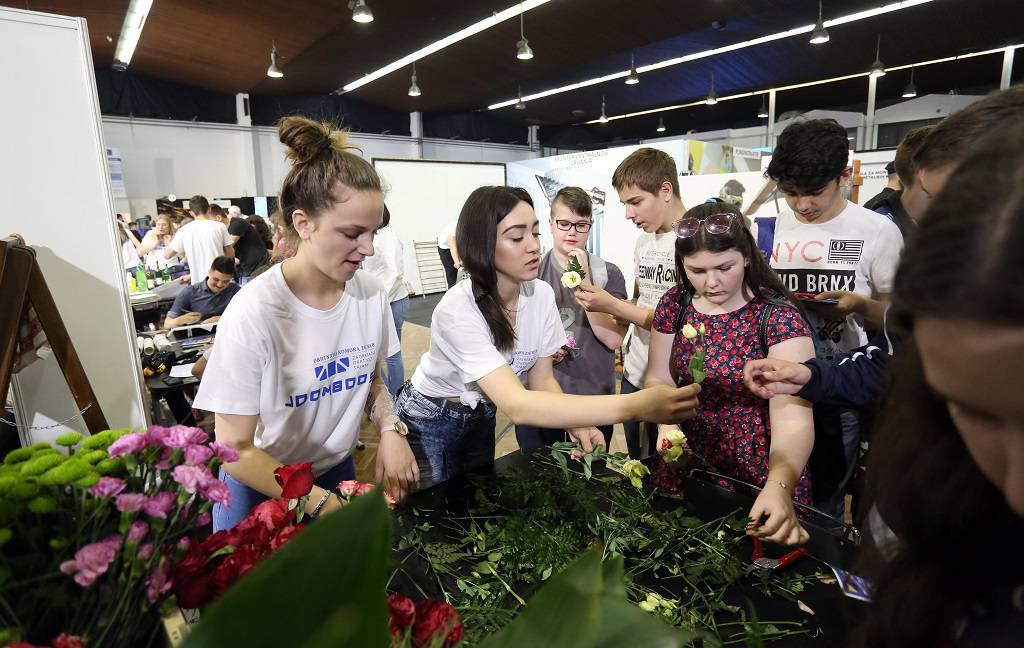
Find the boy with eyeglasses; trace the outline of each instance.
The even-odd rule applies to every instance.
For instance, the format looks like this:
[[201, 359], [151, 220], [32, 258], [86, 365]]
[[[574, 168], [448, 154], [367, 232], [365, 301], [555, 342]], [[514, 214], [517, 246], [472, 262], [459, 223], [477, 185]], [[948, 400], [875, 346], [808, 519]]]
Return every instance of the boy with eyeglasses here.
[[[577, 259], [585, 274], [582, 286], [597, 286], [618, 299], [625, 299], [626, 291], [623, 274], [618, 267], [585, 250], [593, 222], [591, 197], [582, 189], [577, 187], [563, 187], [551, 202], [550, 225], [554, 246], [540, 260], [538, 278], [553, 287], [562, 325], [571, 342], [555, 355], [554, 375], [565, 394], [598, 395], [615, 394], [614, 352], [622, 343], [626, 327], [606, 313], [588, 312], [576, 301], [576, 289], [566, 288], [560, 281], [572, 258]], [[516, 435], [520, 448], [525, 450], [567, 440], [565, 430], [517, 426]], [[606, 451], [611, 440], [613, 425], [599, 427], [604, 436]]]

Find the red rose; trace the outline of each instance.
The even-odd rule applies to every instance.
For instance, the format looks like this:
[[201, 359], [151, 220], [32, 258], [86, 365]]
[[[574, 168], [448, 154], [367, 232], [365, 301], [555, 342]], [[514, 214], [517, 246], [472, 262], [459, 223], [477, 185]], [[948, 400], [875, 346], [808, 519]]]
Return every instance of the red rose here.
[[354, 493], [356, 497], [364, 495], [372, 491], [377, 485], [370, 483], [359, 483]]
[[85, 643], [81, 636], [74, 635], [70, 635], [66, 633], [61, 633], [52, 643], [52, 648], [86, 648]]
[[260, 525], [270, 531], [276, 531], [285, 527], [294, 515], [288, 508], [287, 500], [270, 499], [262, 502], [253, 508], [243, 521], [236, 527], [244, 531]]
[[227, 556], [214, 570], [210, 580], [212, 586], [218, 593], [222, 593], [254, 566], [261, 556], [249, 546], [242, 546]]
[[171, 571], [172, 585], [172, 590], [177, 599], [180, 606], [187, 609], [195, 609], [201, 607], [213, 597], [213, 591], [209, 582], [210, 576], [208, 565], [209, 553], [200, 543], [193, 543], [189, 548], [184, 558], [175, 565]]
[[663, 438], [660, 445], [660, 451], [666, 452], [672, 448], [672, 441], [667, 438]]
[[416, 613], [416, 606], [412, 599], [406, 596], [399, 594], [388, 594], [388, 601], [390, 616], [390, 628], [391, 634], [397, 636], [402, 634], [406, 628], [412, 624]]
[[304, 528], [304, 524], [296, 524], [284, 527], [270, 539], [270, 551], [273, 552], [278, 550], [281, 546], [289, 541]]
[[415, 646], [424, 646], [430, 643], [431, 639], [440, 632], [445, 637], [444, 644], [445, 648], [450, 648], [456, 644], [462, 639], [463, 631], [458, 613], [452, 606], [445, 602], [432, 600], [423, 600], [416, 605], [416, 619], [413, 628], [413, 641]]
[[282, 489], [281, 497], [286, 500], [299, 498], [308, 495], [314, 483], [314, 476], [311, 463], [303, 463], [281, 466], [274, 470], [275, 479]]

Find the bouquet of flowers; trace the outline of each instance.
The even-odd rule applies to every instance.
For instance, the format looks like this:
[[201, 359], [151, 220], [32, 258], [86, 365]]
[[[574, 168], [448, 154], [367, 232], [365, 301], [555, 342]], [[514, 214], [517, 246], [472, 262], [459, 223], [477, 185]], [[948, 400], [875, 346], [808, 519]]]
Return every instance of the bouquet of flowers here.
[[678, 427], [668, 431], [662, 439], [657, 449], [658, 452], [667, 463], [675, 463], [683, 456], [686, 449], [687, 440], [685, 435]]
[[74, 431], [56, 438], [57, 448], [45, 442], [9, 452], [0, 469], [0, 642], [53, 642], [52, 646], [119, 646], [143, 644], [159, 630], [159, 611], [172, 586], [170, 574], [195, 540], [189, 535], [210, 522], [212, 503], [229, 504], [231, 491], [213, 475], [222, 463], [238, 460], [235, 449], [213, 441], [200, 428], [150, 426], [146, 431], [110, 430], [86, 438]]

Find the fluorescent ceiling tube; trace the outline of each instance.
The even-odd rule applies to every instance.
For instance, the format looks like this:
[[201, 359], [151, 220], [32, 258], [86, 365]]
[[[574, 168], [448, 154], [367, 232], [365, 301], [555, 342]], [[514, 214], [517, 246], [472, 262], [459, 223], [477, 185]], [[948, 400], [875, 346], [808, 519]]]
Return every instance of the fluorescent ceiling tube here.
[[[447, 36], [360, 78], [345, 85], [334, 91], [334, 95], [352, 91], [387, 75], [427, 56], [510, 19], [518, 17], [521, 13], [545, 4], [551, 0], [527, 0], [519, 4], [516, 4], [485, 19]], [[509, 105], [514, 104], [516, 100], [514, 98]]]
[[[808, 24], [803, 26], [730, 45], [698, 52], [642, 66], [636, 69], [639, 74], [692, 61], [800, 35], [812, 33], [814, 25]], [[935, 0], [905, 0], [825, 21], [823, 26], [830, 27], [858, 21], [928, 3]], [[523, 97], [526, 102], [626, 77], [630, 71], [624, 70], [599, 77], [539, 92]], [[513, 98], [487, 106], [488, 111], [514, 105], [517, 99]]]
[[139, 40], [146, 20], [154, 0], [131, 0], [122, 27], [118, 42], [116, 46], [112, 67], [119, 71], [124, 71], [130, 63]]

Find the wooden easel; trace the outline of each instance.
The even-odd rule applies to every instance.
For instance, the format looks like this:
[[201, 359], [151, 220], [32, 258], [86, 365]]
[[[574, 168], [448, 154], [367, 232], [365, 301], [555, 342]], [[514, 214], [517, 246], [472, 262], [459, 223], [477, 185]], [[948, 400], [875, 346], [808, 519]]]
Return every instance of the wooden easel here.
[[109, 428], [107, 422], [37, 262], [35, 250], [27, 246], [20, 236], [14, 235], [0, 240], [0, 293], [4, 299], [4, 308], [0, 310], [0, 403], [5, 402], [12, 373], [22, 315], [28, 302], [33, 306], [46, 337], [90, 433], [95, 434]]

